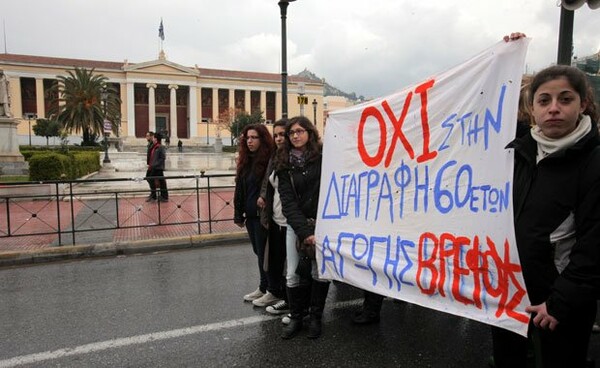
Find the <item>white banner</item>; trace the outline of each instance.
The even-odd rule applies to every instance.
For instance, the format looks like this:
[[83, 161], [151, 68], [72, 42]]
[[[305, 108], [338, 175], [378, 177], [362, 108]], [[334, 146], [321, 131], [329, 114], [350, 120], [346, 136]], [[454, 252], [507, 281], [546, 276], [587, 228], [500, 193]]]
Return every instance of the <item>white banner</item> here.
[[513, 224], [512, 194], [513, 152], [504, 148], [515, 136], [519, 93], [528, 38], [512, 42], [500, 42], [459, 66], [394, 94], [330, 114], [325, 129], [319, 210], [316, 232], [319, 272], [324, 278], [338, 280], [380, 294], [511, 330], [525, 336], [529, 319], [525, 309], [529, 304], [516, 247]]

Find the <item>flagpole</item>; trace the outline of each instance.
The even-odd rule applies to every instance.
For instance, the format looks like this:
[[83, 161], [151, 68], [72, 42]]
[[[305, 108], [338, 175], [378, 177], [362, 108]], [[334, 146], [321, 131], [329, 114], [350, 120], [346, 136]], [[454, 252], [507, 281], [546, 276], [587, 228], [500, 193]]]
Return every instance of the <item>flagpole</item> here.
[[3, 20], [3, 24], [4, 42], [4, 53], [7, 54], [7, 47], [6, 30], [6, 23], [4, 18]]

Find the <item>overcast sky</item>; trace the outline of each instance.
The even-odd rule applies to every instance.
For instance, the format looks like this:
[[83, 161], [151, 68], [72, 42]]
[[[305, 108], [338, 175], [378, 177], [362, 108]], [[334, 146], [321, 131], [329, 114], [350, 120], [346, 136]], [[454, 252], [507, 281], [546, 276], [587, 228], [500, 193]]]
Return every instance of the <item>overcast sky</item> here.
[[[500, 40], [503, 35], [515, 31], [525, 32], [532, 40], [528, 52], [526, 70], [530, 72], [540, 69], [556, 61], [560, 9], [556, 0], [297, 0], [288, 7], [288, 73], [295, 74], [307, 68], [340, 89], [369, 97], [383, 96], [458, 64]], [[0, 21], [4, 21], [6, 33], [6, 48], [9, 53], [115, 61], [141, 62], [156, 59], [159, 48], [158, 27], [162, 16], [165, 32], [164, 47], [168, 60], [188, 66], [279, 73], [281, 62], [281, 30], [280, 11], [276, 0], [22, 0], [0, 0]], [[585, 5], [575, 12], [574, 53], [582, 57], [600, 51], [600, 10], [591, 10]], [[4, 52], [5, 45], [3, 36], [0, 40], [0, 52]]]

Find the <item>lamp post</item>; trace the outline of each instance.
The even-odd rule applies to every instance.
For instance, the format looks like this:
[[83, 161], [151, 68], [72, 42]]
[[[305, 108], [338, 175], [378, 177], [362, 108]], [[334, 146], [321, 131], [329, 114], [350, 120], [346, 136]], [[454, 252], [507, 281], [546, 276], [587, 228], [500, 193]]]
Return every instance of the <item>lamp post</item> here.
[[30, 148], [32, 144], [31, 133], [31, 120], [33, 119], [37, 119], [37, 115], [33, 113], [26, 113], [25, 116], [27, 118], [28, 122], [28, 127], [29, 143]]
[[207, 119], [206, 122], [206, 143], [208, 147], [209, 144], [209, 119]]
[[314, 121], [315, 127], [317, 124], [317, 103], [316, 99], [313, 99], [312, 106], [313, 104]]
[[571, 65], [572, 47], [573, 32], [574, 18], [574, 11], [566, 9], [561, 6], [560, 19], [559, 30], [558, 45], [557, 64], [562, 65]]
[[560, 18], [558, 42], [558, 47], [557, 64], [562, 65], [571, 65], [573, 42], [574, 12], [577, 9], [587, 2], [588, 7], [593, 10], [600, 8], [600, 0], [561, 0], [560, 5], [561, 10], [560, 14]]
[[111, 163], [108, 153], [108, 135], [110, 134], [110, 130], [107, 129], [108, 128], [110, 129], [110, 122], [107, 118], [107, 106], [108, 92], [105, 85], [101, 92], [101, 98], [103, 105], [103, 113], [104, 117], [103, 122], [104, 133], [105, 155], [103, 161], [104, 164]]
[[294, 0], [280, 0], [278, 4], [280, 8], [281, 19], [282, 55], [282, 69], [281, 73], [282, 83], [282, 118], [288, 118], [288, 107], [287, 84], [287, 46], [286, 23], [287, 8], [290, 2], [296, 1]]
[[298, 83], [298, 90], [300, 98], [300, 116], [304, 116], [305, 115], [304, 108], [305, 102], [307, 102], [308, 98], [305, 99], [307, 100], [304, 100], [305, 90], [305, 84], [303, 83]]

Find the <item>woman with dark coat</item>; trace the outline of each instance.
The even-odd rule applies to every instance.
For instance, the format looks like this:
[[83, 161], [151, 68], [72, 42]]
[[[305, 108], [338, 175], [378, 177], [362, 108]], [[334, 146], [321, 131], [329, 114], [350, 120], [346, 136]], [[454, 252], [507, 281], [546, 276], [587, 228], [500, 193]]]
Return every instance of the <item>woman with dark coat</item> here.
[[585, 73], [573, 67], [560, 65], [546, 68], [535, 75], [530, 86], [529, 104], [535, 124], [528, 133], [510, 143], [508, 147], [514, 149], [515, 162], [513, 186], [514, 217], [516, 241], [526, 287], [532, 305], [525, 309], [532, 315], [529, 330], [529, 339], [497, 327], [492, 327], [495, 367], [526, 367], [529, 343], [533, 348], [533, 358], [537, 367], [584, 367], [592, 328], [596, 313], [596, 300], [600, 293], [600, 154], [598, 129], [590, 114], [594, 106], [593, 99], [589, 98], [589, 86]]
[[[319, 279], [317, 265], [314, 259], [308, 263], [309, 270], [307, 275], [299, 275], [296, 271], [301, 257], [312, 251], [314, 257], [315, 237], [314, 233], [315, 229], [314, 222], [317, 216], [322, 161], [321, 144], [318, 132], [312, 123], [305, 116], [291, 118], [286, 128], [286, 140], [283, 148], [278, 151], [276, 163], [283, 213], [287, 220], [287, 269], [286, 280], [290, 310], [290, 323], [284, 327], [282, 338], [287, 339], [294, 337], [302, 328], [305, 300], [310, 300], [309, 307], [310, 320], [308, 338], [318, 338], [321, 334], [321, 320], [330, 282]], [[305, 250], [299, 251], [296, 245], [297, 241]]]
[[252, 245], [253, 251], [257, 257], [260, 277], [259, 285], [256, 290], [244, 296], [244, 301], [251, 302], [266, 295], [269, 288], [267, 274], [264, 268], [264, 255], [266, 239], [266, 231], [260, 222], [259, 211], [257, 204], [262, 182], [269, 160], [274, 149], [273, 138], [263, 124], [253, 124], [245, 127], [242, 132], [239, 141], [239, 154], [236, 173], [236, 183], [234, 197], [234, 223], [241, 227], [246, 227]]

